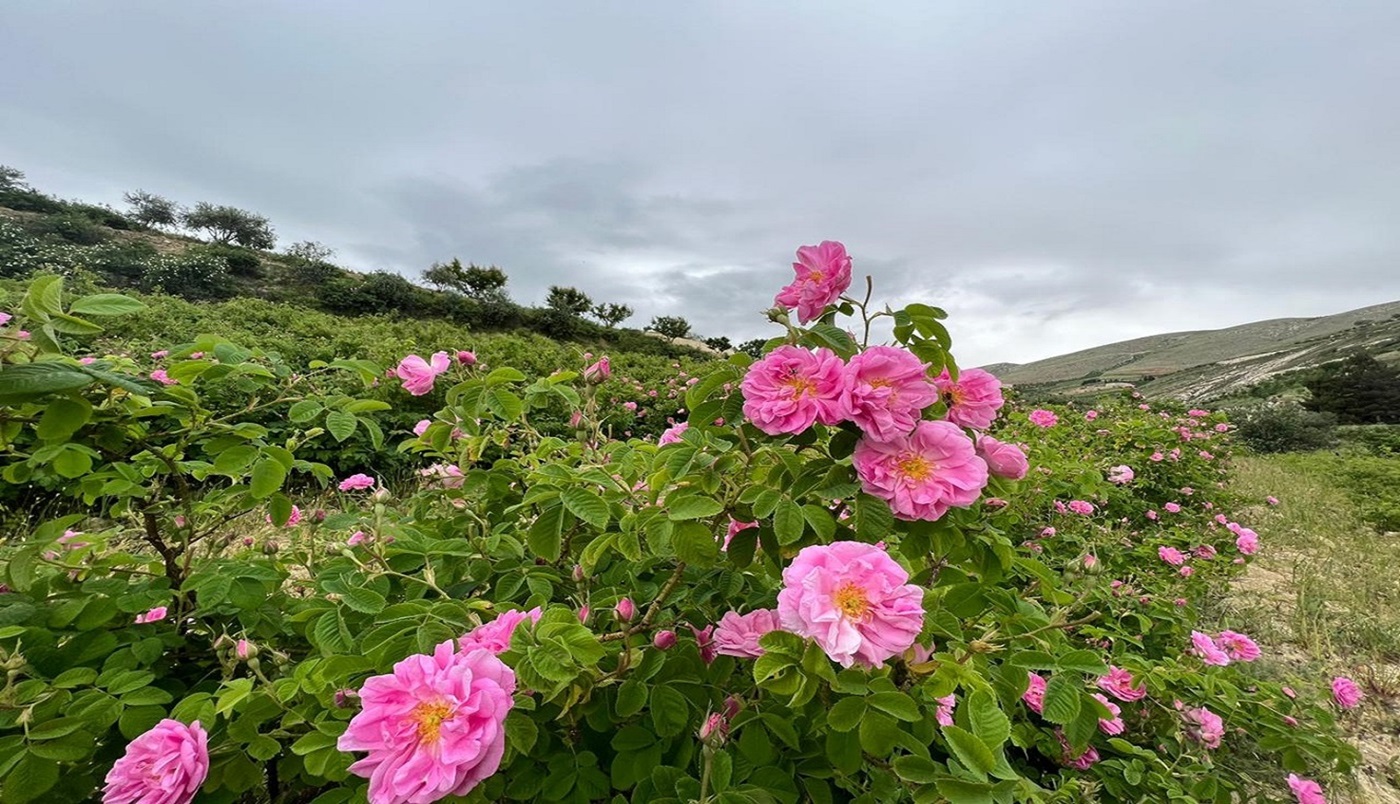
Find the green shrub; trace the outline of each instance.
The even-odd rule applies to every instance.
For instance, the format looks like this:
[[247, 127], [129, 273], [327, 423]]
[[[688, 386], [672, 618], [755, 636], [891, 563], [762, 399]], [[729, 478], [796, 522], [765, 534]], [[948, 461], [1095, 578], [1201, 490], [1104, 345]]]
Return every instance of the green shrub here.
[[1330, 415], [1308, 411], [1293, 403], [1280, 403], [1251, 410], [1238, 421], [1238, 438], [1251, 449], [1260, 453], [1271, 453], [1322, 449], [1332, 447], [1336, 442], [1336, 419]]
[[93, 246], [104, 242], [111, 236], [110, 232], [87, 216], [77, 212], [68, 211], [24, 221], [23, 227], [26, 232], [40, 239], [54, 239], [81, 246]]

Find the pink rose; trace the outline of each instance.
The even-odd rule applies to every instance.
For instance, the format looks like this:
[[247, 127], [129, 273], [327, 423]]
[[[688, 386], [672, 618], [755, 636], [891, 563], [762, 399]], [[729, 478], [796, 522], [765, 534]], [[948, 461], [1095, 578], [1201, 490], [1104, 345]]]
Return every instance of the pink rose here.
[[751, 365], [741, 383], [744, 400], [743, 413], [759, 429], [770, 435], [793, 434], [804, 431], [817, 421], [827, 425], [838, 424], [847, 417], [843, 396], [844, 364], [833, 351], [823, 348], [814, 352], [787, 345], [779, 347]]
[[848, 256], [844, 245], [835, 241], [824, 241], [817, 246], [802, 246], [797, 251], [798, 262], [792, 263], [796, 276], [793, 282], [781, 289], [775, 298], [775, 304], [797, 310], [799, 323], [805, 324], [820, 317], [826, 307], [836, 302], [851, 283], [852, 259]]
[[1349, 709], [1356, 708], [1364, 696], [1357, 684], [1347, 677], [1335, 677], [1331, 686], [1334, 700], [1340, 708]]
[[873, 346], [852, 358], [846, 366], [843, 379], [843, 397], [844, 415], [849, 418], [868, 435], [882, 440], [908, 434], [919, 420], [922, 410], [938, 400], [938, 390], [927, 377], [925, 364], [908, 351], [888, 346]]
[[779, 620], [777, 612], [773, 610], [760, 609], [745, 615], [730, 611], [722, 616], [714, 631], [714, 640], [718, 654], [746, 658], [757, 658], [765, 652], [759, 645], [759, 639], [765, 634], [779, 629]]
[[865, 492], [888, 502], [896, 517], [907, 520], [938, 520], [951, 507], [969, 507], [979, 496], [989, 480], [987, 463], [976, 454], [973, 442], [958, 426], [946, 421], [921, 421], [910, 435], [887, 441], [874, 440], [867, 436], [859, 439], [853, 455], [853, 464]]
[[208, 774], [209, 762], [206, 733], [198, 721], [187, 726], [176, 719], [164, 719], [129, 743], [124, 754], [112, 767], [106, 776], [103, 797], [103, 804], [187, 804], [193, 800]]
[[1025, 477], [1029, 469], [1029, 463], [1026, 455], [1019, 447], [1001, 442], [991, 436], [979, 435], [976, 441], [976, 454], [984, 460], [990, 473], [995, 476], [1013, 480], [1019, 480]]
[[415, 354], [411, 354], [402, 359], [394, 371], [395, 375], [402, 380], [404, 389], [414, 396], [422, 396], [432, 391], [437, 376], [447, 371], [450, 367], [450, 359], [446, 352], [437, 352], [432, 355], [430, 362]]
[[995, 419], [998, 411], [1004, 404], [1000, 381], [993, 375], [981, 369], [972, 368], [960, 371], [957, 381], [952, 380], [949, 372], [946, 368], [934, 381], [948, 408], [947, 419], [955, 424], [980, 430], [989, 427]]

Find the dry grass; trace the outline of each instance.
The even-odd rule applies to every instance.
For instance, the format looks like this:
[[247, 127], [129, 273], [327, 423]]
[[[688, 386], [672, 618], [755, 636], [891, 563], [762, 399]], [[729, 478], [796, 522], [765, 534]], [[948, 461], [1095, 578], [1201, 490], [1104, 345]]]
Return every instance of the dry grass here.
[[[1354, 505], [1322, 460], [1305, 455], [1237, 458], [1234, 491], [1259, 503], [1239, 512], [1239, 519], [1260, 532], [1265, 547], [1227, 601], [1225, 619], [1252, 632], [1284, 672], [1323, 679], [1348, 674], [1366, 689], [1368, 696], [1362, 709], [1343, 720], [1364, 756], [1353, 801], [1357, 804], [1400, 804], [1400, 570], [1400, 536], [1382, 536], [1359, 518]], [[1262, 500], [1271, 493], [1282, 501], [1278, 506], [1266, 506]]]

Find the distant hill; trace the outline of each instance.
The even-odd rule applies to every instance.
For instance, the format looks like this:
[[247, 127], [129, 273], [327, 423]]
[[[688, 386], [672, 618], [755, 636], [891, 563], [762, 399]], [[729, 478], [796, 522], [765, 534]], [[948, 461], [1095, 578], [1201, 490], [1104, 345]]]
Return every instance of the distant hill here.
[[1171, 397], [1189, 401], [1225, 397], [1282, 373], [1319, 366], [1360, 348], [1387, 360], [1400, 360], [1400, 300], [1321, 317], [1273, 319], [1221, 329], [1168, 333], [1119, 342], [1025, 364], [998, 363], [983, 367], [1007, 383], [1030, 391], [1068, 395], [1091, 394], [1130, 383], [1148, 397]]

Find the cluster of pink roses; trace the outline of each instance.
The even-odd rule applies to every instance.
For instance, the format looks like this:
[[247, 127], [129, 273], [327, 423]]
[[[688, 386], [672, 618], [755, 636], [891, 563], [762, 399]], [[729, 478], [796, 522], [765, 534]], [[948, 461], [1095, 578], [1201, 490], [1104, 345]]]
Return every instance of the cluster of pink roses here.
[[1190, 652], [1201, 658], [1204, 664], [1224, 667], [1233, 661], [1252, 662], [1260, 657], [1261, 652], [1256, 643], [1247, 636], [1226, 629], [1214, 638], [1199, 631], [1192, 631], [1191, 636], [1192, 647]]

